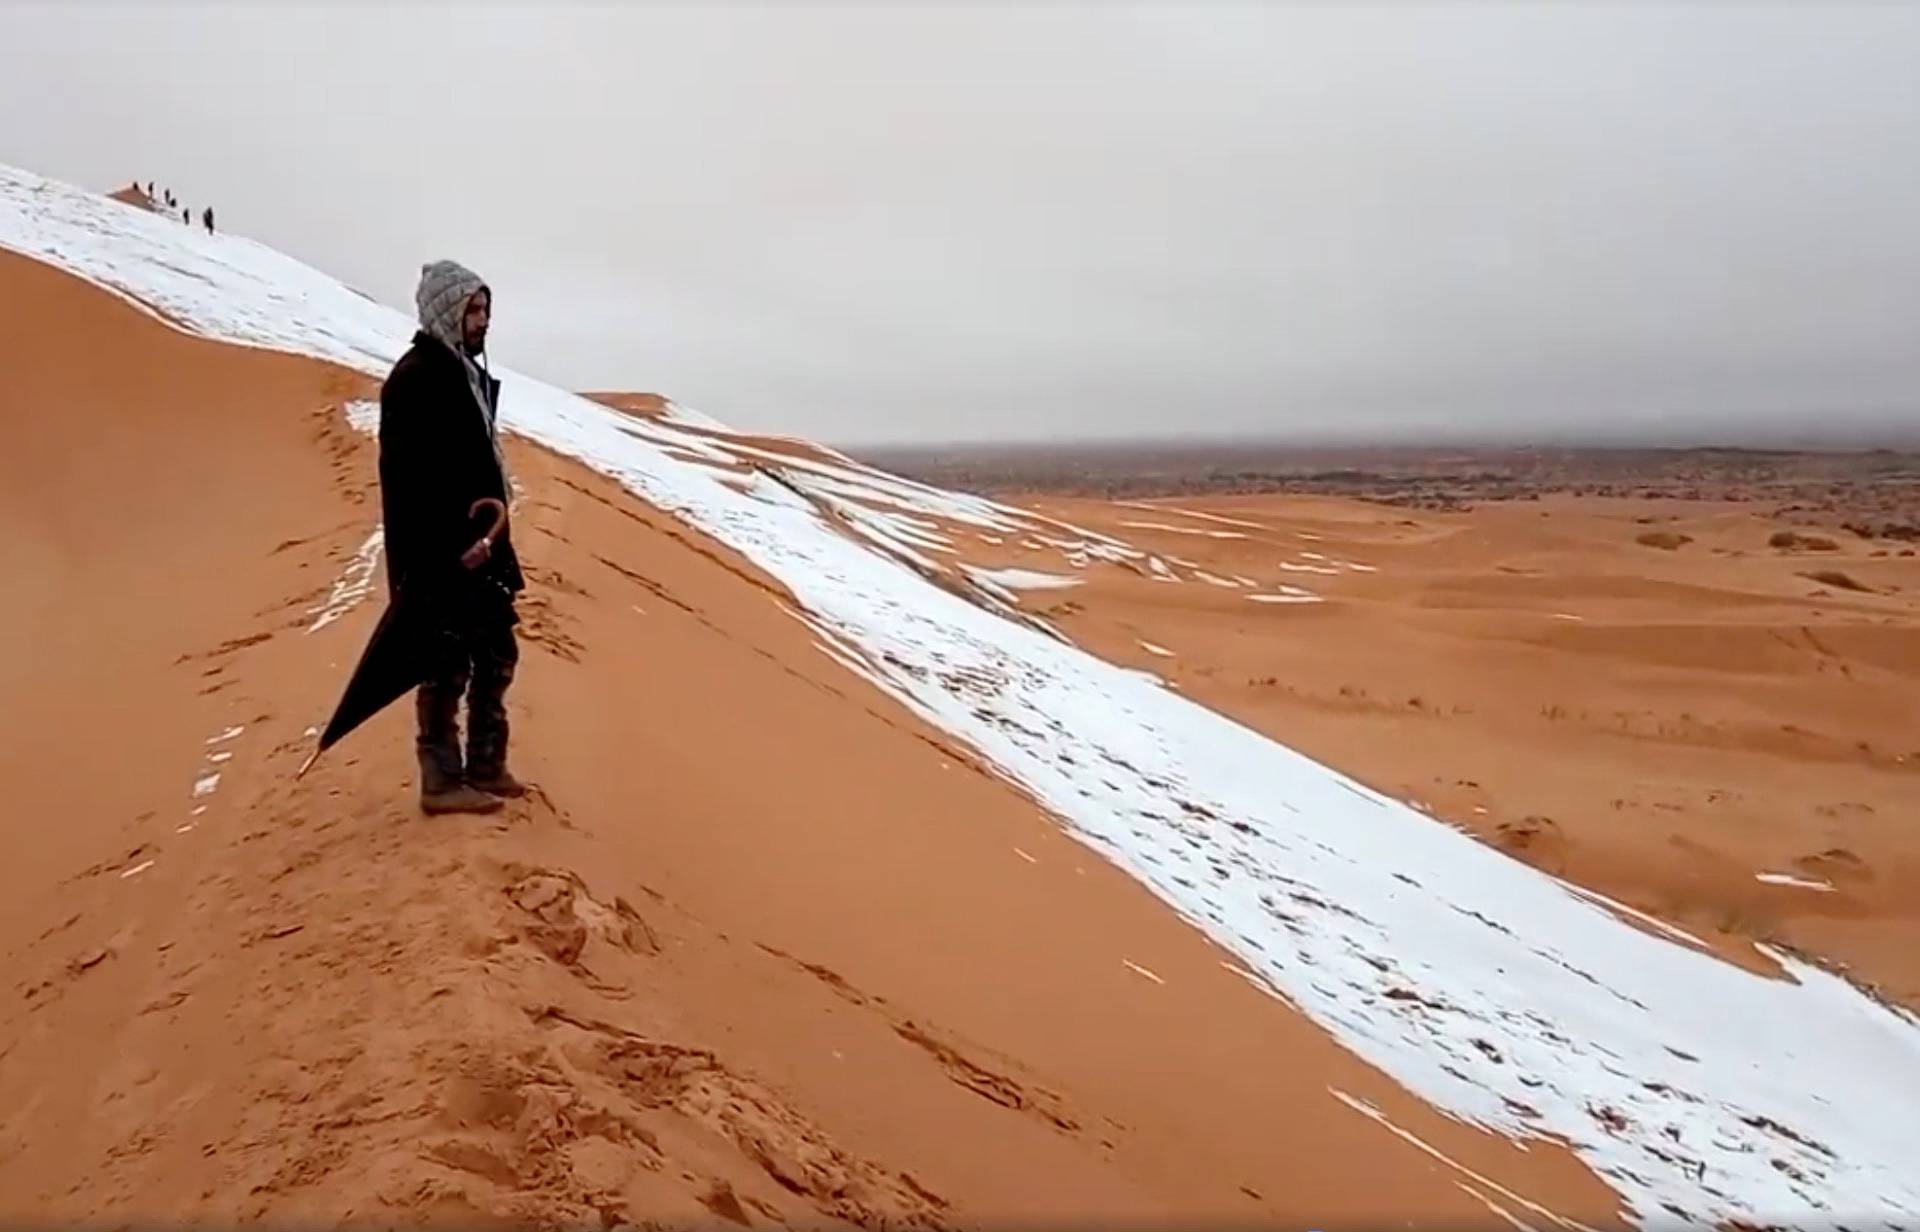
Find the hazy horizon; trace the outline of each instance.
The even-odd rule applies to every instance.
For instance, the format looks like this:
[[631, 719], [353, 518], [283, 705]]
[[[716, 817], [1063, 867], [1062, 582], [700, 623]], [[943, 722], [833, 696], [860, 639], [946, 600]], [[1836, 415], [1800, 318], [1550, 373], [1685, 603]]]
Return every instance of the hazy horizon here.
[[1188, 439], [1757, 443], [1911, 441], [1920, 418], [1920, 7], [1907, 5], [1615, 4], [723, 5], [8, 5], [0, 77], [0, 160], [101, 191], [150, 179], [231, 226], [405, 308], [421, 262], [451, 255], [496, 286], [495, 360], [571, 388], [658, 391], [738, 426], [876, 449], [918, 443]]
[[1599, 427], [1584, 433], [1578, 426], [1529, 432], [1524, 425], [1452, 432], [1443, 428], [1411, 428], [1383, 436], [1379, 432], [1324, 430], [1249, 430], [1245, 432], [1141, 432], [1127, 436], [1022, 436], [959, 438], [870, 439], [840, 443], [842, 448], [871, 453], [922, 453], [946, 449], [1056, 449], [1063, 446], [1090, 449], [1172, 449], [1176, 447], [1268, 447], [1272, 449], [1605, 449], [1742, 449], [1796, 453], [1857, 453], [1879, 449], [1901, 453], [1920, 453], [1920, 421], [1850, 428], [1844, 417], [1835, 424], [1749, 424], [1727, 431], [1681, 427], [1611, 432]]

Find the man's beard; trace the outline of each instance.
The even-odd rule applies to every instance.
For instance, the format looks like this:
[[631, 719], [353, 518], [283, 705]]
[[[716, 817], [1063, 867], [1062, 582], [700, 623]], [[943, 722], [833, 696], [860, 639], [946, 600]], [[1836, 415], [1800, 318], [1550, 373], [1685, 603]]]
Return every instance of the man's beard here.
[[465, 349], [469, 355], [477, 357], [484, 354], [486, 346], [486, 334], [481, 334], [477, 341], [471, 340], [464, 341]]

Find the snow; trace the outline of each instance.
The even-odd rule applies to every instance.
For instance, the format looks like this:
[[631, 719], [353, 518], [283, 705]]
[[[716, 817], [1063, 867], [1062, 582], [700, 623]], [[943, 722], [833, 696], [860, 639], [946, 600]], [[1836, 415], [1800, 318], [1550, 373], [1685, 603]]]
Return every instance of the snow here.
[[1251, 594], [1245, 597], [1256, 602], [1274, 604], [1299, 603], [1317, 603], [1322, 601], [1321, 597], [1308, 590], [1292, 586], [1284, 585], [1279, 587], [1278, 592], [1271, 594]]
[[[1329, 1086], [1328, 1092], [1341, 1103], [1380, 1125], [1394, 1135], [1441, 1163], [1523, 1207], [1533, 1214], [1568, 1232], [1597, 1232], [1588, 1226], [1562, 1216], [1512, 1191], [1445, 1154], [1407, 1130], [1393, 1123], [1371, 1103]], [[1488, 1203], [1490, 1208], [1503, 1215], [1516, 1226], [1527, 1227], [1511, 1216]]]
[[668, 400], [664, 406], [664, 417], [669, 422], [698, 429], [717, 430], [725, 430], [725, 425], [718, 420], [678, 403]]
[[203, 775], [195, 781], [192, 792], [193, 798], [201, 798], [212, 794], [217, 789], [221, 776], [218, 772]]
[[1189, 518], [1263, 531], [1270, 529], [1261, 523], [1199, 511], [1164, 506], [1165, 511]]
[[349, 423], [355, 430], [370, 435], [376, 434], [379, 425], [380, 407], [377, 401], [356, 400], [345, 404], [344, 411]]
[[1803, 878], [1788, 873], [1774, 872], [1761, 872], [1755, 874], [1755, 880], [1770, 885], [1806, 889], [1822, 892], [1833, 892], [1835, 887], [1828, 882]]
[[[1710, 950], [1708, 944], [1696, 936], [1655, 917], [1593, 890], [1562, 880], [1561, 884], [1572, 893], [1633, 919], [1672, 939], [1705, 952]], [[1476, 813], [1484, 814], [1486, 810], [1482, 808], [1475, 808]]]
[[[1134, 673], [931, 584], [902, 559], [898, 523], [885, 552], [834, 520], [813, 498], [764, 471], [724, 471], [704, 459], [735, 456], [672, 421], [637, 421], [502, 368], [504, 428], [577, 459], [746, 557], [788, 589], [824, 651], [907, 708], [976, 750], [985, 765], [1052, 811], [1065, 834], [1114, 862], [1239, 960], [1259, 986], [1319, 1024], [1340, 1043], [1449, 1115], [1518, 1139], [1561, 1139], [1616, 1190], [1635, 1222], [1745, 1221], [1920, 1226], [1920, 1172], [1911, 1165], [1920, 1130], [1920, 1024], [1812, 966], [1777, 955], [1792, 980], [1769, 980], [1630, 925], [1562, 884]], [[381, 375], [409, 342], [411, 320], [266, 247], [229, 235], [212, 236], [37, 177], [0, 168], [0, 243], [116, 290], [193, 332], [330, 360]], [[962, 511], [966, 521], [1034, 543], [1035, 521], [986, 502], [816, 463], [811, 476], [930, 512], [929, 503]], [[1565, 1224], [1483, 1177], [1468, 1179], [1516, 1209]], [[1128, 550], [1074, 531], [1089, 556]]]
[[1175, 652], [1166, 648], [1147, 641], [1141, 640], [1138, 644], [1151, 654], [1162, 657], [1175, 657]]
[[375, 576], [384, 544], [384, 529], [377, 527], [362, 543], [340, 576], [333, 585], [326, 601], [308, 612], [316, 618], [307, 626], [306, 633], [317, 632], [346, 614], [369, 596], [374, 588]]
[[966, 572], [972, 577], [1012, 590], [1035, 589], [1063, 589], [1080, 585], [1085, 580], [1077, 576], [1056, 574], [1018, 568], [995, 569], [978, 567], [967, 567]]
[[1230, 539], [1243, 540], [1250, 537], [1241, 532], [1211, 530], [1200, 528], [1182, 527], [1163, 523], [1136, 521], [1123, 521], [1121, 525], [1128, 528], [1156, 530], [1161, 532], [1182, 534], [1220, 539]]

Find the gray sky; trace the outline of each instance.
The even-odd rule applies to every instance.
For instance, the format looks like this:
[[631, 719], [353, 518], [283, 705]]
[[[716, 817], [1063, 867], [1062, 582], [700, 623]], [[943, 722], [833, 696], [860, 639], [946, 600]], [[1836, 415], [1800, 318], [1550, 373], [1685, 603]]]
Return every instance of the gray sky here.
[[546, 5], [27, 4], [0, 5], [0, 160], [102, 189], [145, 178], [389, 302], [408, 306], [419, 263], [446, 254], [474, 266], [496, 286], [495, 359], [570, 387], [658, 390], [737, 425], [850, 442], [1183, 434], [1731, 438], [1881, 427], [1914, 437], [1920, 414], [1920, 6], [1802, 3], [1241, 5], [1111, 3]]

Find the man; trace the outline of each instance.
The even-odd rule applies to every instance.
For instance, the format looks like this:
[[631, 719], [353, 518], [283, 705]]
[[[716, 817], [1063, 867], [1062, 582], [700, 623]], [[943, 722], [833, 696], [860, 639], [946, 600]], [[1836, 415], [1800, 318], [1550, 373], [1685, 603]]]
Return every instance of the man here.
[[[483, 366], [492, 292], [477, 275], [451, 260], [424, 265], [416, 297], [420, 330], [381, 388], [379, 471], [390, 591], [425, 606], [442, 648], [416, 698], [422, 810], [430, 814], [498, 811], [504, 797], [522, 796], [527, 790], [506, 768], [508, 725], [504, 701], [518, 659], [514, 597], [525, 584], [504, 520], [494, 541], [483, 538], [493, 517], [475, 514], [475, 502], [490, 498], [505, 507], [509, 490], [495, 423], [500, 385]], [[463, 763], [457, 711], [464, 692], [468, 707], [468, 738]]]

